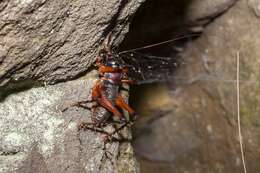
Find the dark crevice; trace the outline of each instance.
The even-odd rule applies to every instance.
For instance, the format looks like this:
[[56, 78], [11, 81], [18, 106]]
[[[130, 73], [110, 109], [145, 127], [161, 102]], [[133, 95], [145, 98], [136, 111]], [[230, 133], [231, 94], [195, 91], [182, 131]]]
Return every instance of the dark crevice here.
[[[135, 14], [131, 23], [129, 32], [118, 48], [118, 52], [120, 52], [137, 48], [141, 48], [141, 50], [131, 51], [121, 54], [126, 62], [138, 69], [138, 75], [132, 72], [133, 76], [138, 78], [140, 84], [144, 83], [163, 82], [167, 81], [169, 76], [173, 74], [176, 69], [179, 68], [182, 63], [182, 59], [179, 55], [187, 43], [198, 37], [201, 31], [190, 31], [190, 25], [196, 25], [194, 24], [188, 23], [186, 13], [189, 6], [192, 1], [188, 0], [181, 1], [175, 0], [162, 0], [162, 1], [146, 0], [139, 8]], [[177, 39], [178, 40], [155, 46], [151, 46], [151, 45], [173, 39]], [[150, 45], [150, 48], [142, 48]]]
[[1, 13], [4, 9], [5, 11], [5, 9], [8, 5], [8, 0], [2, 0], [4, 1], [0, 2], [0, 11]]
[[[174, 0], [164, 0], [158, 1], [148, 0], [144, 3], [143, 3], [136, 13], [130, 27], [130, 30], [122, 44], [120, 46], [120, 50], [125, 50], [143, 46], [155, 43], [160, 42], [174, 38], [178, 36], [187, 34], [187, 29], [184, 22], [185, 20], [185, 12], [191, 1], [189, 0], [180, 1]], [[160, 53], [162, 49], [170, 46], [168, 45], [166, 46], [154, 47], [144, 51], [147, 52], [155, 52]]]
[[12, 156], [17, 154], [21, 151], [1, 151], [0, 149], [0, 156]]
[[3, 87], [0, 87], [0, 102], [4, 101], [5, 98], [10, 95], [13, 94], [28, 90], [32, 88], [40, 87], [44, 86], [44, 84], [43, 82], [32, 79], [25, 79], [27, 80], [14, 81], [8, 82], [10, 83]]

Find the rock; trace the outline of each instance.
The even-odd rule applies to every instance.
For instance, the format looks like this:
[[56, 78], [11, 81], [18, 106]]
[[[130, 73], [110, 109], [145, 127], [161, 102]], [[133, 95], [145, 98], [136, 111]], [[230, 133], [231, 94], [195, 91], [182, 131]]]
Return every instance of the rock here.
[[202, 0], [194, 0], [196, 1], [192, 1], [188, 2], [190, 3], [187, 9], [186, 17], [188, 21], [194, 22], [196, 21], [201, 23], [204, 20], [205, 23], [208, 23], [210, 19], [212, 19], [219, 15], [223, 13], [231, 7], [237, 0], [220, 0], [216, 1], [206, 0], [200, 1]]
[[[147, 99], [136, 100], [138, 107], [146, 106], [146, 114], [150, 114], [151, 118], [144, 119], [136, 126], [134, 138], [136, 137], [134, 143], [135, 151], [140, 155], [142, 172], [191, 172], [195, 173], [208, 172], [243, 172], [238, 136], [237, 120], [236, 73], [237, 56], [240, 55], [240, 107], [242, 131], [247, 172], [259, 172], [259, 148], [260, 144], [259, 137], [259, 90], [259, 71], [260, 23], [259, 19], [246, 0], [240, 0], [232, 8], [209, 24], [202, 35], [192, 43], [188, 44], [182, 55], [185, 62], [166, 84], [162, 84], [158, 87], [151, 85], [150, 94], [142, 95], [138, 97]], [[150, 104], [140, 104], [149, 102]]]
[[248, 2], [249, 6], [258, 18], [259, 16], [260, 18], [260, 2], [256, 0], [249, 0]]
[[127, 141], [121, 145], [117, 142], [111, 142], [106, 145], [106, 151], [113, 155], [108, 155], [109, 158], [105, 157], [104, 142], [104, 134], [99, 133], [89, 130], [85, 130], [78, 131], [78, 125], [81, 122], [91, 122], [90, 117], [91, 112], [86, 109], [75, 107], [69, 107], [67, 111], [61, 113], [61, 110], [78, 101], [89, 99], [94, 80], [92, 79], [84, 79], [50, 86], [34, 88], [10, 95], [2, 99], [0, 103], [0, 131], [1, 135], [0, 142], [0, 173], [12, 173], [16, 172], [23, 173], [37, 172], [42, 173], [52, 172], [59, 173], [69, 173], [73, 172], [77, 173], [105, 172], [103, 173], [114, 172], [119, 172], [119, 170], [127, 170], [132, 173], [138, 172], [138, 167], [134, 158], [131, 146]]
[[55, 83], [75, 78], [84, 75], [94, 61], [103, 41], [109, 32], [113, 31], [113, 45], [117, 46], [121, 41], [128, 30], [128, 26], [134, 13], [143, 1], [127, 1], [123, 0], [103, 1], [90, 0], [62, 1], [40, 0], [23, 0], [19, 1], [0, 1], [0, 100], [0, 130], [1, 134], [0, 145], [0, 172], [6, 173], [11, 172], [56, 172], [116, 172], [120, 171], [137, 172], [138, 168], [134, 159], [130, 144], [126, 143], [121, 147], [118, 142], [108, 144], [107, 148], [113, 155], [110, 160], [104, 157], [103, 142], [103, 135], [88, 131], [78, 132], [76, 127], [80, 122], [89, 120], [90, 111], [78, 108], [72, 108], [62, 114], [59, 109], [60, 104], [69, 105], [69, 101], [75, 101], [88, 98], [94, 80], [68, 82], [51, 86], [43, 87], [43, 83]]
[[63, 81], [74, 78], [87, 71], [95, 59], [100, 45], [109, 32], [113, 31], [116, 36], [113, 41], [114, 45], [118, 45], [123, 38], [128, 29], [129, 23], [133, 14], [142, 3], [142, 0], [138, 1], [113, 0], [108, 1], [98, 0], [80, 0], [72, 1], [66, 0], [62, 1], [44, 0], [21, 0], [19, 1], [0, 1], [0, 8], [0, 86], [6, 86], [9, 82], [14, 83], [27, 81], [31, 79], [51, 83], [59, 81]]

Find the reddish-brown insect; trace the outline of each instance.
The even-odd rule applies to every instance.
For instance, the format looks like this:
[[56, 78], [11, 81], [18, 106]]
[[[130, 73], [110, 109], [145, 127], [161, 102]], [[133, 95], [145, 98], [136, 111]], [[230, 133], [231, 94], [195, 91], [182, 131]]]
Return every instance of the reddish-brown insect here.
[[94, 86], [92, 90], [92, 100], [97, 102], [99, 106], [101, 106], [109, 112], [101, 111], [103, 109], [99, 107], [94, 107], [92, 110], [93, 114], [92, 115], [92, 121], [98, 125], [98, 126], [105, 122], [111, 115], [118, 117], [122, 121], [126, 121], [126, 119], [122, 113], [118, 109], [118, 108], [126, 110], [134, 120], [136, 117], [135, 111], [125, 102], [123, 98], [120, 94], [120, 88], [124, 83], [131, 84], [133, 83], [133, 80], [128, 79], [128, 68], [121, 65], [118, 56], [110, 50], [109, 46], [106, 45], [104, 49], [102, 49], [100, 55], [95, 63], [98, 67], [99, 79]]
[[[91, 108], [92, 113], [91, 118], [93, 123], [82, 123], [79, 125], [79, 129], [93, 129], [100, 132], [107, 134], [107, 137], [110, 137], [117, 132], [129, 124], [137, 119], [137, 115], [133, 109], [126, 103], [123, 97], [120, 93], [120, 89], [124, 83], [131, 84], [135, 81], [128, 79], [128, 68], [120, 62], [120, 58], [116, 53], [112, 52], [109, 45], [110, 39], [110, 35], [109, 35], [106, 43], [101, 50], [95, 64], [98, 68], [99, 78], [92, 88], [91, 98], [91, 102], [96, 102], [97, 104]], [[102, 127], [109, 123], [108, 119], [114, 119], [115, 116], [120, 121], [112, 121], [121, 124], [121, 126], [116, 128], [112, 133], [107, 133], [101, 129], [97, 129], [97, 127]], [[126, 110], [130, 116], [128, 121], [122, 112], [122, 110]], [[81, 103], [77, 103], [76, 105], [81, 106]], [[92, 127], [88, 127], [91, 125]]]

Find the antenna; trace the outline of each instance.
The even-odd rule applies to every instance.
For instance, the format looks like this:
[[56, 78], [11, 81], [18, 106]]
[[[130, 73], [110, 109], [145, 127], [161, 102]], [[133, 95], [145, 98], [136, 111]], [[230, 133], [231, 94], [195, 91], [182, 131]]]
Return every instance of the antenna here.
[[176, 38], [161, 42], [145, 46], [137, 48], [131, 49], [117, 53], [120, 54], [121, 54], [133, 51], [146, 49], [149, 48], [157, 46], [168, 43], [172, 42], [186, 38], [192, 37], [200, 35], [201, 34], [188, 34], [190, 35], [181, 36]]

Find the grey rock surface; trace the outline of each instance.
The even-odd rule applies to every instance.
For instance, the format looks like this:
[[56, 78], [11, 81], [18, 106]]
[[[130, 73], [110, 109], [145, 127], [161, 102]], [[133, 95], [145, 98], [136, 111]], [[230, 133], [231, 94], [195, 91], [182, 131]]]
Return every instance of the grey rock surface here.
[[216, 1], [206, 0], [194, 0], [193, 2], [192, 0], [187, 8], [187, 13], [186, 15], [188, 20], [191, 21], [198, 21], [202, 22], [203, 20], [207, 23], [209, 19], [211, 19], [223, 13], [231, 7], [237, 0], [220, 0]]
[[260, 2], [257, 0], [248, 0], [248, 4], [249, 6], [258, 18], [259, 16], [260, 18]]
[[78, 0], [74, 1], [66, 0], [61, 1], [47, 0], [27, 0], [11, 1], [5, 0], [0, 2], [0, 86], [4, 86], [9, 82], [18, 82], [27, 79], [41, 80], [47, 82], [55, 82], [73, 78], [86, 71], [93, 62], [97, 55], [98, 50], [102, 41], [111, 30], [117, 36], [114, 45], [117, 45], [127, 31], [131, 17], [143, 1], [138, 1], [132, 0], [128, 1], [124, 0]]
[[104, 145], [104, 134], [99, 133], [89, 130], [85, 130], [78, 131], [78, 125], [82, 122], [91, 122], [90, 117], [91, 112], [87, 109], [75, 107], [69, 107], [67, 111], [61, 113], [61, 110], [78, 101], [89, 99], [94, 80], [89, 79], [87, 80], [79, 80], [50, 86], [34, 88], [10, 95], [3, 99], [0, 104], [0, 173], [27, 173], [31, 172], [44, 173], [69, 173], [73, 172], [78, 173], [91, 173], [102, 172], [106, 173], [119, 172], [138, 172], [138, 167], [134, 158], [131, 146], [128, 142], [121, 145], [117, 142], [111, 142], [106, 145], [107, 151], [113, 154], [106, 157], [103, 149]]

